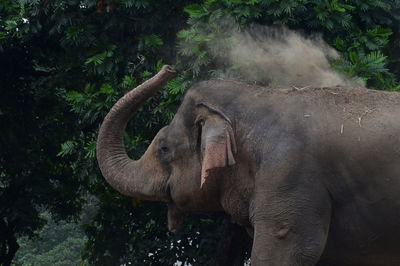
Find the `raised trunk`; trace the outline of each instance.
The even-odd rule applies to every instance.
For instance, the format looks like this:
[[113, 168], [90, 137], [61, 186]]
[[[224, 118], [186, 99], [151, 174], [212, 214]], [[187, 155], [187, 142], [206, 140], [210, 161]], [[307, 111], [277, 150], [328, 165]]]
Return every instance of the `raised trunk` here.
[[97, 143], [97, 158], [101, 172], [110, 185], [124, 195], [147, 200], [167, 200], [167, 194], [166, 179], [159, 176], [164, 174], [162, 170], [157, 168], [150, 160], [154, 160], [155, 146], [153, 142], [142, 158], [137, 161], [131, 160], [126, 153], [123, 140], [123, 134], [129, 120], [133, 115], [145, 102], [149, 98], [153, 95], [169, 81], [177, 73], [169, 66], [164, 66], [156, 75], [122, 97], [112, 108], [105, 118], [100, 128]]

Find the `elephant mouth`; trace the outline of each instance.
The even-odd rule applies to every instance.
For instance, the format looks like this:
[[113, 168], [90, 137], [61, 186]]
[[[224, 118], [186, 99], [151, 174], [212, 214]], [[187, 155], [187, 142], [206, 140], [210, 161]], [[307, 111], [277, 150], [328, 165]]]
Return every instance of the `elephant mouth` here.
[[166, 183], [166, 188], [165, 192], [166, 196], [166, 202], [168, 203], [172, 203], [173, 201], [172, 199], [170, 182], [171, 176], [169, 176]]
[[182, 214], [178, 209], [175, 204], [172, 198], [171, 189], [171, 184], [170, 179], [171, 181], [171, 176], [169, 176], [167, 180], [166, 191], [167, 202], [168, 208], [168, 229], [169, 231], [174, 233], [179, 227], [181, 223], [182, 219]]
[[179, 227], [182, 221], [183, 217], [182, 213], [178, 210], [174, 204], [175, 203], [169, 203], [168, 206], [168, 229], [169, 231], [174, 233]]

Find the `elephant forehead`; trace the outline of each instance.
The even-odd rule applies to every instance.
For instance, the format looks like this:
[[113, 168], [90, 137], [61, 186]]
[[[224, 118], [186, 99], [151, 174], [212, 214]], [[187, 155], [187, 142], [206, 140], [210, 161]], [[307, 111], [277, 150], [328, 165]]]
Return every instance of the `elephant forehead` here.
[[154, 139], [155, 140], [157, 140], [157, 144], [165, 143], [167, 141], [168, 137], [168, 130], [169, 126], [166, 126], [162, 128], [157, 134]]
[[168, 124], [167, 126], [165, 126], [158, 131], [160, 132], [158, 132], [156, 137], [164, 137], [168, 134], [167, 129], [169, 128]]

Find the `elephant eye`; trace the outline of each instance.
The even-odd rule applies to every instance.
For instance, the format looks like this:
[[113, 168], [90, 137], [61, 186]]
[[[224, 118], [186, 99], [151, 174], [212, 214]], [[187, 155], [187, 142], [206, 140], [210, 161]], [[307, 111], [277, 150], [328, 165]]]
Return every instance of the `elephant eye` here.
[[162, 162], [168, 162], [172, 157], [171, 158], [172, 154], [171, 151], [169, 147], [165, 142], [161, 142], [158, 147], [157, 150], [157, 152]]
[[160, 143], [159, 141], [157, 151], [161, 156], [167, 154], [169, 151], [170, 150], [168, 146], [166, 141], [164, 140], [160, 140]]

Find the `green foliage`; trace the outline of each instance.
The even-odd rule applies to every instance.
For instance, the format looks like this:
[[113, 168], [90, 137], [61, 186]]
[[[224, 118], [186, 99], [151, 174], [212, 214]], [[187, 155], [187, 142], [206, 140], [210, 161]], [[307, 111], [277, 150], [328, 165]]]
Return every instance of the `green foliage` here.
[[[235, 31], [239, 31], [247, 25], [254, 23], [265, 25], [284, 25], [292, 29], [308, 33], [320, 33], [326, 41], [340, 52], [341, 58], [335, 65], [338, 70], [351, 77], [358, 77], [367, 82], [368, 86], [372, 88], [391, 90], [397, 87], [399, 76], [399, 56], [398, 49], [400, 41], [399, 21], [400, 1], [360, 1], [356, 0], [348, 1], [335, 0], [331, 1], [309, 0], [288, 0], [282, 1], [274, 0], [232, 1], [214, 0], [188, 6], [184, 9], [189, 15], [188, 23], [190, 27], [179, 32], [179, 53], [183, 64], [188, 65], [195, 78], [201, 77], [206, 78], [222, 69], [228, 69], [234, 67], [226, 63], [221, 64], [218, 58], [224, 50], [224, 45], [231, 45], [230, 34]], [[232, 30], [231, 25], [236, 23], [240, 28]], [[217, 53], [209, 49], [217, 49]]]
[[[371, 54], [366, 55], [362, 54], [358, 54], [354, 51], [349, 53], [349, 61], [344, 61], [338, 63], [337, 69], [339, 69], [346, 73], [350, 76], [355, 77], [353, 76], [361, 77], [366, 83], [370, 79], [376, 77], [380, 77], [384, 74], [388, 74], [388, 70], [386, 67], [385, 61], [387, 58], [386, 56], [382, 55], [380, 51], [374, 52], [369, 53]], [[384, 80], [382, 80], [382, 85], [385, 85]]]
[[67, 135], [71, 134], [73, 122], [68, 114], [68, 107], [61, 96], [65, 94], [65, 88], [56, 84], [62, 73], [56, 73], [52, 63], [44, 64], [44, 60], [54, 60], [54, 48], [42, 46], [45, 39], [38, 35], [38, 30], [44, 28], [41, 24], [33, 19], [28, 23], [24, 20], [28, 7], [24, 3], [15, 1], [2, 1], [0, 5], [1, 14], [0, 19], [0, 69], [1, 67], [0, 80], [2, 81], [0, 103], [0, 151], [0, 181], [1, 185], [0, 196], [0, 251], [0, 263], [8, 266], [18, 247], [16, 239], [23, 236], [32, 237], [46, 222], [39, 214], [44, 209], [51, 211], [55, 220], [78, 217], [82, 202], [80, 195], [82, 191], [76, 188], [84, 185], [82, 181], [73, 177], [67, 163], [57, 156], [61, 143], [67, 140]]
[[[6, 264], [18, 248], [15, 241], [17, 237], [32, 236], [47, 222], [39, 216], [41, 208], [49, 209], [55, 219], [63, 219], [77, 214], [87, 192], [101, 198], [110, 199], [96, 193], [118, 194], [106, 186], [97, 167], [95, 158], [95, 142], [99, 125], [107, 112], [120, 96], [147, 77], [141, 73], [153, 74], [153, 66], [160, 67], [159, 59], [165, 43], [172, 44], [176, 25], [183, 21], [183, 15], [178, 16], [167, 8], [175, 6], [175, 1], [151, 4], [147, 1], [107, 1], [108, 7], [98, 7], [98, 1], [22, 1], [4, 1], [0, 3], [0, 63], [2, 67], [2, 92], [0, 114], [2, 129], [0, 147], [3, 152], [0, 156], [1, 200], [1, 235], [9, 238], [1, 238], [1, 250], [9, 253], [1, 255], [1, 263]], [[129, 135], [135, 135], [136, 146], [129, 142], [131, 152], [135, 152], [134, 157], [139, 156], [154, 133], [171, 118], [179, 98], [177, 94], [167, 99], [168, 91], [160, 93], [155, 100], [143, 109], [142, 115], [138, 116], [136, 126], [131, 126]], [[95, 251], [87, 249], [87, 255], [95, 261]], [[114, 208], [118, 209], [127, 199], [115, 202]], [[170, 62], [173, 58], [170, 53], [162, 56]], [[107, 241], [111, 243], [115, 235], [109, 234]], [[163, 96], [165, 105], [159, 106], [158, 102]], [[176, 23], [164, 23], [167, 19]], [[154, 113], [163, 114], [153, 118]], [[181, 1], [179, 5], [185, 5], [186, 1]], [[105, 192], [97, 187], [107, 188]], [[159, 210], [152, 215], [159, 216]], [[104, 223], [108, 221], [99, 219]]]
[[73, 154], [77, 146], [77, 142], [71, 141], [66, 141], [66, 142], [61, 144], [61, 151], [56, 155], [59, 156], [64, 156], [68, 155]]
[[20, 247], [13, 262], [14, 265], [26, 266], [37, 265], [84, 265], [84, 262], [80, 258], [80, 253], [86, 240], [86, 238], [79, 224], [71, 222], [62, 221], [57, 223], [53, 220], [48, 212], [44, 212], [41, 216], [47, 221], [47, 224], [37, 232], [37, 237], [31, 239], [24, 237], [19, 239]]
[[155, 46], [159, 46], [163, 45], [163, 43], [162, 39], [158, 36], [154, 34], [151, 34], [153, 35], [145, 36], [144, 41], [145, 41], [145, 45], [148, 47]]
[[[58, 142], [60, 149], [57, 153], [59, 159], [65, 162], [72, 176], [85, 182], [90, 193], [99, 199], [99, 210], [96, 216], [84, 226], [87, 239], [83, 253], [84, 258], [92, 264], [113, 264], [117, 261], [123, 263], [128, 261], [137, 265], [151, 263], [162, 263], [173, 264], [179, 255], [181, 261], [193, 262], [195, 257], [205, 265], [211, 263], [210, 254], [218, 239], [218, 234], [211, 230], [204, 240], [198, 236], [191, 236], [190, 245], [187, 240], [179, 240], [166, 231], [166, 207], [162, 204], [156, 205], [148, 203], [137, 202], [119, 194], [106, 184], [98, 169], [95, 158], [95, 144], [100, 123], [116, 100], [133, 87], [154, 75], [163, 65], [161, 58], [172, 62], [174, 54], [164, 52], [165, 47], [172, 48], [178, 25], [183, 25], [184, 13], [176, 14], [173, 8], [183, 8], [185, 1], [178, 3], [174, 1], [150, 4], [146, 1], [129, 1], [113, 2], [113, 12], [102, 10], [100, 14], [94, 1], [85, 1], [80, 9], [77, 1], [69, 2], [49, 2], [45, 9], [48, 14], [35, 13], [38, 17], [30, 16], [30, 25], [36, 19], [47, 22], [48, 28], [43, 33], [57, 50], [53, 52], [40, 51], [47, 56], [36, 64], [42, 69], [52, 69], [50, 73], [58, 75], [57, 85], [64, 88], [59, 100], [69, 105], [72, 115], [71, 119], [73, 132], [62, 142]], [[128, 127], [125, 137], [127, 150], [131, 157], [137, 158], [142, 154], [157, 131], [171, 120], [181, 97], [189, 82], [184, 75], [180, 75], [142, 107]], [[181, 233], [188, 236], [192, 234], [186, 226]], [[171, 242], [180, 253], [172, 252], [170, 248]], [[194, 243], [201, 240], [202, 246], [199, 250]], [[29, 7], [36, 9], [42, 5], [38, 4]], [[198, 224], [192, 220], [193, 225], [199, 227], [202, 223]], [[165, 23], [166, 19], [175, 23]], [[62, 3], [63, 12], [59, 11]], [[149, 252], [155, 255], [149, 257]]]

